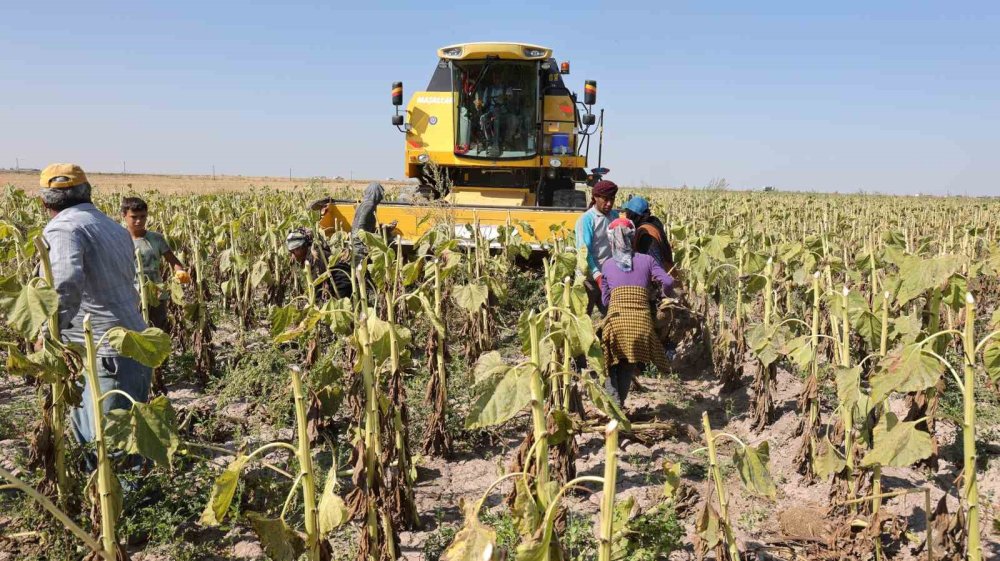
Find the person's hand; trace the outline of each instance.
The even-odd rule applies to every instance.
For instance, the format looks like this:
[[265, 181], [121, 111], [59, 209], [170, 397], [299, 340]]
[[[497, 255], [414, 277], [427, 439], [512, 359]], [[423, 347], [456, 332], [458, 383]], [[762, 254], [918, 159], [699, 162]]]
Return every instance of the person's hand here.
[[476, 98], [474, 101], [474, 105], [477, 110], [481, 110], [483, 103], [480, 99]]
[[174, 278], [178, 283], [183, 284], [187, 284], [191, 283], [191, 278], [189, 273], [186, 270], [180, 269], [175, 271]]
[[398, 224], [398, 220], [394, 220], [387, 224], [380, 224], [381, 230], [385, 232], [387, 236], [391, 238], [396, 235], [396, 232]]

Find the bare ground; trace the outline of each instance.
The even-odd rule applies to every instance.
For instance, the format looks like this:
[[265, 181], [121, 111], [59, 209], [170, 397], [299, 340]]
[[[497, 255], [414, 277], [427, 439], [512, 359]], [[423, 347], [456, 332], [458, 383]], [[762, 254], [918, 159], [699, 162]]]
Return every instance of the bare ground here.
[[[641, 378], [646, 390], [629, 395], [627, 407], [631, 419], [640, 422], [656, 421], [677, 423], [675, 431], [623, 436], [620, 455], [619, 498], [634, 497], [641, 511], [661, 501], [664, 461], [677, 461], [694, 466], [704, 466], [704, 456], [693, 452], [704, 445], [699, 431], [702, 412], [707, 411], [714, 429], [728, 432], [753, 445], [768, 439], [771, 449], [771, 472], [779, 491], [775, 503], [754, 496], [743, 489], [733, 469], [727, 469], [730, 516], [742, 548], [762, 559], [789, 559], [789, 531], [798, 535], [804, 527], [822, 537], [830, 530], [824, 526], [830, 491], [829, 482], [808, 483], [798, 474], [792, 461], [798, 445], [796, 400], [802, 384], [798, 377], [779, 369], [775, 402], [778, 408], [777, 420], [763, 432], [753, 433], [743, 412], [748, 410], [749, 390], [745, 387], [728, 394], [719, 394], [717, 383], [706, 376], [688, 380], [656, 378]], [[493, 481], [505, 471], [530, 420], [524, 415], [509, 422], [490, 446], [474, 445], [474, 452], [460, 453], [449, 459], [423, 458], [419, 460], [419, 480], [415, 492], [424, 527], [420, 530], [400, 533], [401, 545], [406, 559], [421, 560], [424, 543], [444, 526], [461, 524], [460, 501], [476, 501]], [[883, 474], [883, 492], [920, 487], [930, 480], [932, 505], [945, 493], [951, 512], [958, 508], [957, 492], [952, 483], [958, 475], [961, 453], [957, 427], [945, 419], [937, 424], [942, 456], [938, 470], [932, 474], [924, 468], [886, 469]], [[985, 441], [979, 481], [982, 500], [985, 559], [1000, 559], [1000, 542], [991, 530], [1000, 507], [1000, 456], [994, 453], [1000, 443]], [[239, 525], [227, 533], [201, 528], [193, 523], [177, 528], [178, 539], [213, 542], [218, 560], [263, 559], [261, 548], [251, 532]], [[925, 534], [923, 494], [911, 494], [887, 500], [885, 510], [904, 519], [908, 527], [900, 550], [889, 558], [905, 561], [921, 558], [913, 552]], [[578, 475], [603, 474], [603, 438], [597, 433], [579, 435]], [[176, 387], [168, 394], [182, 419], [191, 412], [213, 410], [215, 400], [194, 386]], [[567, 506], [575, 512], [596, 517], [601, 493], [578, 493], [567, 498]], [[26, 445], [14, 435], [0, 435], [0, 464], [13, 466]], [[0, 389], [0, 403], [30, 402], [35, 392], [6, 378]], [[671, 560], [694, 559], [694, 509], [682, 512], [686, 535], [683, 549], [672, 553]], [[221, 416], [238, 425], [253, 415], [248, 404], [237, 402], [221, 410]], [[709, 482], [702, 469], [685, 472], [684, 483], [705, 496]], [[141, 546], [131, 555], [135, 561], [162, 561], [166, 559], [156, 548], [145, 550]], [[502, 485], [491, 494], [485, 508], [501, 509], [502, 496], [510, 489]], [[258, 438], [291, 438], [290, 430], [266, 430]], [[338, 541], [344, 554], [356, 530], [349, 530]], [[212, 463], [221, 471], [231, 457], [218, 455]], [[720, 454], [727, 458], [732, 450], [722, 445]], [[218, 443], [233, 448], [236, 441]]]
[[[639, 422], [668, 421], [678, 422], [678, 431], [623, 437], [620, 455], [619, 498], [634, 497], [641, 512], [661, 501], [663, 484], [662, 468], [665, 460], [704, 465], [704, 456], [692, 453], [704, 444], [698, 431], [702, 412], [707, 410], [714, 429], [729, 432], [754, 446], [767, 439], [771, 447], [771, 472], [779, 491], [774, 503], [745, 492], [732, 468], [727, 470], [731, 517], [742, 550], [756, 552], [759, 558], [788, 559], [786, 530], [814, 526], [815, 534], [823, 537], [826, 507], [830, 504], [828, 482], [807, 483], [791, 462], [798, 445], [796, 400], [802, 381], [782, 369], [778, 376], [776, 401], [780, 415], [770, 427], [757, 434], [750, 431], [747, 416], [732, 413], [746, 411], [750, 392], [745, 388], [720, 396], [716, 382], [702, 378], [690, 380], [642, 378], [646, 391], [630, 394], [627, 406], [630, 416]], [[501, 443], [448, 459], [422, 458], [419, 464], [419, 480], [415, 492], [424, 528], [399, 534], [405, 559], [420, 560], [424, 542], [444, 525], [461, 524], [460, 501], [476, 501], [496, 478], [504, 473], [519, 443], [520, 429], [505, 431]], [[948, 490], [949, 510], [959, 507], [955, 489], [950, 484], [957, 475], [961, 454], [956, 444], [957, 428], [947, 420], [937, 424], [943, 459], [934, 475], [917, 468], [886, 469], [883, 474], [883, 492], [923, 486], [929, 474], [936, 485], [931, 485], [932, 505]], [[984, 512], [984, 546], [987, 559], [1000, 558], [1000, 543], [989, 530], [1000, 507], [1000, 456], [989, 456], [979, 480]], [[886, 500], [885, 510], [906, 520], [910, 539], [892, 559], [905, 561], [918, 559], [913, 551], [925, 534], [923, 493]], [[580, 453], [575, 464], [579, 475], [602, 475], [604, 462], [603, 437], [594, 433], [578, 436]], [[251, 559], [260, 548], [251, 533], [234, 531], [222, 538], [230, 555], [219, 559]], [[595, 521], [601, 493], [579, 493], [566, 499], [571, 511], [593, 516]], [[687, 534], [683, 549], [672, 554], [671, 560], [694, 560], [694, 508], [685, 513], [684, 522]], [[190, 387], [170, 393], [179, 409], [211, 398], [193, 395]], [[693, 475], [684, 475], [683, 482], [704, 495], [709, 481], [695, 469]], [[499, 509], [508, 487], [501, 485], [488, 498], [485, 509]], [[529, 424], [526, 414], [509, 422], [518, 427]], [[237, 406], [230, 412], [235, 416], [247, 414]], [[138, 555], [133, 559], [155, 561], [156, 557]], [[732, 451], [722, 446], [719, 453], [726, 456]]]

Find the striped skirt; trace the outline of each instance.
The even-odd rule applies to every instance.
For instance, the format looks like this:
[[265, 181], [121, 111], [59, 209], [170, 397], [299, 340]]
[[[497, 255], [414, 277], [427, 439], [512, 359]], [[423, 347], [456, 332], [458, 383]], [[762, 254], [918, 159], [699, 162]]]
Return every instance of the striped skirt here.
[[622, 286], [612, 290], [608, 310], [602, 328], [601, 341], [607, 367], [626, 362], [634, 364], [654, 364], [662, 375], [670, 372], [669, 361], [655, 329], [650, 310], [648, 290], [644, 287], [632, 286]]

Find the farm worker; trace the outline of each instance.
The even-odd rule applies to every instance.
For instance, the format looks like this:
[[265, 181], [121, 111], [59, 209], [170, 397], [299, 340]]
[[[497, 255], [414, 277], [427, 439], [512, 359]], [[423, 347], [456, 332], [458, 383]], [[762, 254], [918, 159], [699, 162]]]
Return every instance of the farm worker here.
[[[157, 284], [162, 280], [160, 268], [163, 259], [173, 268], [175, 280], [183, 284], [190, 283], [191, 277], [173, 252], [163, 235], [146, 229], [148, 214], [148, 205], [143, 199], [135, 197], [124, 197], [121, 204], [122, 218], [129, 233], [142, 265], [142, 270], [137, 272], [135, 283], [138, 291], [141, 282], [148, 279]], [[167, 302], [169, 298], [167, 291], [161, 289], [155, 305], [151, 303], [148, 309], [148, 317], [152, 325], [163, 330], [168, 330]]]
[[592, 198], [588, 210], [581, 215], [574, 228], [577, 248], [587, 248], [587, 277], [584, 283], [589, 298], [588, 313], [596, 306], [603, 312], [607, 312], [601, 298], [602, 265], [612, 256], [607, 233], [609, 224], [619, 216], [613, 208], [618, 188], [616, 184], [606, 179], [596, 182], [592, 190]]
[[352, 229], [351, 238], [355, 264], [360, 262], [367, 253], [367, 248], [359, 234], [362, 230], [371, 233], [375, 233], [377, 224], [376, 215], [377, 208], [384, 198], [384, 189], [378, 182], [372, 182], [365, 188], [361, 201], [358, 205], [352, 223]]
[[[626, 217], [637, 227], [633, 243], [633, 248], [636, 253], [645, 254], [653, 258], [657, 264], [670, 274], [676, 276], [672, 250], [662, 223], [659, 219], [651, 214], [647, 200], [643, 197], [633, 196], [628, 199], [622, 208]], [[653, 312], [656, 326], [664, 345], [667, 356], [672, 360], [676, 355], [677, 344], [669, 338], [670, 329], [674, 315], [672, 311], [657, 309], [655, 295], [651, 295], [651, 308]]]
[[625, 213], [625, 217], [629, 219], [636, 227], [634, 243], [634, 250], [639, 253], [650, 255], [665, 270], [670, 272], [674, 267], [672, 250], [663, 225], [659, 219], [651, 214], [648, 202], [644, 197], [634, 196], [627, 200], [622, 209]]
[[[95, 344], [111, 329], [117, 327], [141, 331], [147, 327], [140, 312], [139, 296], [134, 287], [136, 272], [133, 244], [127, 231], [115, 221], [98, 210], [91, 202], [91, 187], [84, 172], [77, 164], [50, 164], [41, 172], [39, 196], [51, 219], [42, 232], [49, 245], [54, 287], [59, 296], [58, 320], [62, 335], [70, 342], [84, 344], [83, 321], [85, 314], [90, 314]], [[121, 356], [105, 341], [97, 350], [97, 371], [101, 394], [113, 389], [122, 390], [138, 402], [146, 401], [152, 370], [129, 358]], [[71, 412], [73, 434], [80, 444], [94, 439], [93, 403], [85, 397], [81, 405]], [[105, 412], [115, 409], [131, 409], [131, 401], [119, 394], [111, 394], [102, 401], [102, 408]], [[85, 460], [93, 470], [96, 462], [92, 456]], [[83, 396], [88, 396], [89, 389], [84, 382]]]
[[331, 263], [332, 258], [329, 249], [323, 241], [316, 239], [311, 229], [304, 227], [293, 229], [286, 237], [286, 247], [295, 263], [300, 266], [304, 266], [308, 261], [313, 282], [330, 272], [319, 286], [319, 296], [324, 299], [332, 297], [341, 298], [350, 297], [352, 288], [350, 270], [350, 265], [345, 261]]
[[608, 388], [623, 406], [633, 379], [649, 363], [655, 364], [660, 373], [669, 372], [669, 364], [663, 348], [656, 336], [649, 304], [649, 292], [655, 288], [660, 295], [667, 295], [673, 284], [673, 278], [650, 256], [633, 252], [633, 242], [635, 231], [634, 226], [628, 219], [618, 218], [611, 223], [607, 231], [612, 257], [603, 263], [602, 300], [608, 311], [602, 329], [601, 342], [608, 371]]

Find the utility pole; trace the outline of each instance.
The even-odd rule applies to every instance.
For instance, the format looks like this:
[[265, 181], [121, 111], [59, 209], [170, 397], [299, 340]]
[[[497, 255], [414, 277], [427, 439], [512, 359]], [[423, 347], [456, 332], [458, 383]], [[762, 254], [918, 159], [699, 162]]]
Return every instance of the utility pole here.
[[126, 165], [124, 160], [122, 163], [122, 175], [125, 175], [126, 173]]
[[16, 160], [16, 170], [15, 168], [16, 173], [19, 173], [19, 158], [15, 158]]
[[289, 168], [289, 180], [291, 183], [292, 179], [292, 168]]
[[216, 173], [215, 166], [213, 163], [212, 168], [212, 176], [213, 182], [216, 178]]

